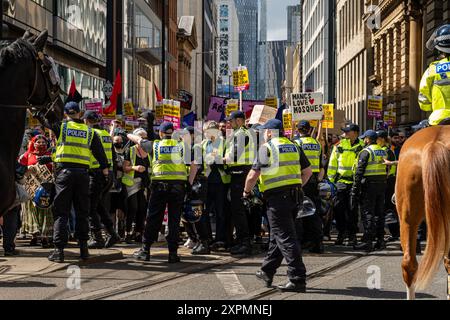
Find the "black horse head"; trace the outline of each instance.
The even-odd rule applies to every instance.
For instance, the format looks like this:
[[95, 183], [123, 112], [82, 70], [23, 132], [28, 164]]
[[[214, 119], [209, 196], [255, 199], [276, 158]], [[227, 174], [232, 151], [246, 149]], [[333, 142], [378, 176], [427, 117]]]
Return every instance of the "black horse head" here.
[[24, 134], [27, 109], [36, 112], [43, 112], [51, 123], [63, 119], [63, 103], [59, 94], [60, 90], [57, 76], [52, 59], [43, 53], [49, 33], [45, 30], [36, 37], [27, 31], [24, 36], [12, 43], [0, 42], [0, 149], [0, 217], [11, 206], [15, 199], [15, 166]]

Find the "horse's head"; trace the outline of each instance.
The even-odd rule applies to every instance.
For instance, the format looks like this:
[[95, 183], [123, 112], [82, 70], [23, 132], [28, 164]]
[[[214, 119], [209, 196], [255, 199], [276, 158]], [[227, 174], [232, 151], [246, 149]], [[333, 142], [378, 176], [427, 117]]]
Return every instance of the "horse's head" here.
[[36, 36], [27, 31], [24, 36], [3, 49], [0, 53], [0, 69], [3, 81], [9, 82], [9, 85], [5, 84], [1, 93], [0, 106], [14, 108], [28, 108], [35, 112], [43, 112], [49, 121], [57, 121], [63, 119], [63, 110], [64, 106], [60, 96], [60, 79], [54, 62], [52, 58], [43, 53], [47, 42], [48, 32], [45, 30]]

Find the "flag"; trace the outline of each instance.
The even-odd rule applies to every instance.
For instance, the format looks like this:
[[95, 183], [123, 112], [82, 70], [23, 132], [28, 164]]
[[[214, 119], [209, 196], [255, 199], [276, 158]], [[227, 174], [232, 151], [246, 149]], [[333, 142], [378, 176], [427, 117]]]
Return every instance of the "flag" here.
[[157, 88], [156, 84], [154, 84], [155, 91], [157, 100], [158, 102], [162, 102], [163, 100], [163, 98], [159, 90], [158, 91], [158, 86]]
[[116, 112], [117, 108], [117, 103], [118, 97], [122, 92], [122, 81], [121, 77], [120, 70], [119, 70], [116, 77], [113, 88], [112, 93], [110, 100], [110, 105], [104, 110], [104, 114], [110, 114]]
[[194, 126], [195, 118], [196, 118], [196, 114], [193, 112], [191, 112], [189, 113], [183, 117], [183, 126], [186, 127], [190, 126]]
[[68, 96], [65, 102], [66, 103], [74, 101], [74, 102], [79, 103], [83, 100], [81, 94], [77, 91], [75, 81], [75, 80], [73, 77], [70, 88]]

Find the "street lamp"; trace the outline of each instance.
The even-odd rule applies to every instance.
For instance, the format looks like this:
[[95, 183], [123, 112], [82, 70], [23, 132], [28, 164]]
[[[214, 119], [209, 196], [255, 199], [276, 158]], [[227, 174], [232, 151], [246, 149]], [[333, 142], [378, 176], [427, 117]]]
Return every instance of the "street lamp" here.
[[[208, 54], [212, 54], [215, 52], [211, 50], [212, 51], [196, 52], [195, 67], [195, 91], [194, 95], [195, 101], [195, 108], [196, 112], [198, 111], [197, 98], [197, 83], [198, 77], [197, 73], [198, 67], [198, 57], [199, 55]], [[201, 119], [203, 119], [203, 109], [202, 107], [201, 114]]]

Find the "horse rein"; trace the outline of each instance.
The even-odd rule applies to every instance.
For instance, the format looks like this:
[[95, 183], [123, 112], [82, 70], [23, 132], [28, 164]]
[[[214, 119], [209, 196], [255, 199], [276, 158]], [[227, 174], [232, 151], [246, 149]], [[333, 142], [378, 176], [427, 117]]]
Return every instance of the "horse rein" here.
[[[26, 104], [22, 105], [0, 104], [0, 108], [10, 108], [34, 110], [34, 111], [45, 110], [44, 116], [47, 116], [49, 112], [53, 110], [59, 98], [60, 87], [58, 85], [58, 92], [53, 92], [50, 88], [49, 83], [49, 76], [47, 76], [52, 67], [51, 63], [46, 60], [46, 55], [42, 52], [34, 52], [35, 58], [35, 76], [34, 83], [32, 91], [30, 95], [26, 100]], [[50, 99], [49, 103], [45, 104], [36, 105], [31, 103], [30, 100], [35, 96], [37, 88], [39, 71], [39, 65], [45, 80], [45, 85], [47, 92], [48, 96]]]

